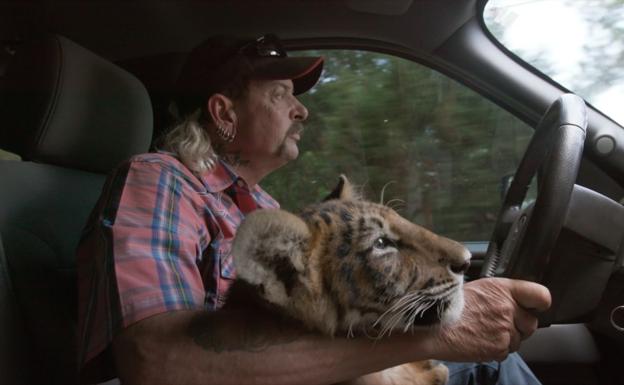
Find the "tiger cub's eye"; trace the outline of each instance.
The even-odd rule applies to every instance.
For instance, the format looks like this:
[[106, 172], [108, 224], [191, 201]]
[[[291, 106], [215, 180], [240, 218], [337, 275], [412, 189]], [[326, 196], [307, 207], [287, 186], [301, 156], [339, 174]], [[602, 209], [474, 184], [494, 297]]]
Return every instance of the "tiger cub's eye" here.
[[394, 241], [385, 237], [378, 237], [374, 242], [374, 243], [373, 247], [379, 249], [384, 249], [388, 247], [395, 247], [396, 249], [396, 245]]

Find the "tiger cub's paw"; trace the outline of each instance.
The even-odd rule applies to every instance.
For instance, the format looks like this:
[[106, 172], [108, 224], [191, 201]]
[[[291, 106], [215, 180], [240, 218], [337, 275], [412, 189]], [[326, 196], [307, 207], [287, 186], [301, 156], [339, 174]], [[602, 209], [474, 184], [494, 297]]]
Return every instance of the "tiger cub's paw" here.
[[414, 374], [419, 373], [415, 376], [418, 380], [414, 382], [414, 385], [443, 385], [447, 383], [449, 374], [448, 368], [444, 364], [431, 360], [414, 362], [405, 365], [411, 366], [414, 370]]

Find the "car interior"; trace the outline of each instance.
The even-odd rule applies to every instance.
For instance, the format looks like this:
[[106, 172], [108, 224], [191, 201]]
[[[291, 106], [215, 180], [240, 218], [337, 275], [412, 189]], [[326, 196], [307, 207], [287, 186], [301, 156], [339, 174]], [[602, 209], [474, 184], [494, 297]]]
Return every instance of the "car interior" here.
[[[543, 384], [624, 384], [620, 363], [624, 348], [624, 127], [587, 102], [556, 102], [569, 91], [504, 48], [485, 29], [482, 18], [486, 0], [295, 1], [275, 0], [149, 2], [145, 1], [38, 1], [0, 2], [0, 117], [0, 367], [0, 384], [67, 384], [111, 380], [78, 378], [77, 313], [75, 249], [86, 221], [105, 185], [106, 175], [120, 162], [134, 154], [150, 151], [169, 122], [169, 103], [175, 80], [189, 49], [214, 33], [256, 37], [269, 32], [279, 35], [290, 50], [352, 49], [390, 54], [424, 66], [474, 91], [479, 96], [549, 138], [536, 144], [517, 175], [507, 190], [507, 201], [492, 197], [502, 209], [487, 229], [493, 238], [466, 243], [474, 255], [468, 279], [494, 275], [529, 278], [548, 284], [557, 300], [554, 310], [542, 319], [542, 327], [522, 345], [520, 353]], [[561, 156], [557, 170], [546, 146], [559, 141], [548, 134], [565, 125], [583, 126], [582, 135], [569, 150], [551, 150]], [[530, 181], [536, 174], [541, 189], [535, 205], [528, 209], [521, 205]], [[534, 220], [524, 227], [521, 217], [536, 218], [543, 212], [543, 221]], [[534, 233], [551, 235], [549, 242], [539, 240]], [[549, 211], [556, 201], [562, 205], [556, 213]], [[546, 114], [562, 104], [560, 111]]]
[[[2, 198], [5, 203], [2, 210], [3, 226], [3, 303], [9, 306], [1, 314], [9, 328], [2, 332], [10, 341], [3, 345], [3, 383], [67, 383], [74, 380], [76, 368], [76, 299], [74, 250], [85, 220], [101, 192], [107, 172], [123, 159], [133, 154], [148, 151], [152, 130], [152, 109], [146, 89], [137, 79], [118, 67], [59, 35], [54, 35], [21, 47], [3, 85], [12, 98], [4, 100], [2, 111], [12, 129], [3, 133], [3, 147], [30, 160], [22, 162], [5, 161], [1, 164], [3, 179]], [[37, 363], [38, 372], [33, 371], [33, 351], [46, 357]], [[24, 359], [18, 359], [14, 352], [24, 351]], [[4, 358], [16, 358], [14, 364]]]

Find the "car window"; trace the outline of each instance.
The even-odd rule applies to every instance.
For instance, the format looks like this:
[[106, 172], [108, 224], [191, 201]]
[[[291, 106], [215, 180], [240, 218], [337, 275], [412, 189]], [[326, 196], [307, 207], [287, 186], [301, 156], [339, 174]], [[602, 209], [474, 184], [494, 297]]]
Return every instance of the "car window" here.
[[4, 150], [0, 148], [0, 160], [21, 160], [20, 156], [11, 152]]
[[578, 94], [608, 115], [620, 124], [624, 125], [624, 48], [624, 0], [538, 0], [534, 1], [516, 0], [488, 0], [483, 15], [485, 24], [497, 40], [515, 54], [566, 88]]
[[408, 60], [379, 53], [351, 50], [329, 50], [300, 53], [308, 55], [324, 55], [326, 62], [324, 72], [317, 86], [300, 98], [310, 112], [297, 160], [263, 180], [263, 186], [281, 202], [283, 208], [296, 211], [307, 204], [317, 201], [330, 192], [342, 172], [361, 189], [367, 198], [387, 204], [409, 219], [437, 232], [461, 241], [483, 241], [489, 239], [501, 202], [502, 185], [512, 176], [534, 129], [478, 94], [435, 70]]

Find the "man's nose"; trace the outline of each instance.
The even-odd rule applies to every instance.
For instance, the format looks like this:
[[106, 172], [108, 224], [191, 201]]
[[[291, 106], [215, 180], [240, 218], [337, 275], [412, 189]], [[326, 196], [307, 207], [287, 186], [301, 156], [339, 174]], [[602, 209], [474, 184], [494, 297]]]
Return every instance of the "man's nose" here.
[[306, 107], [297, 99], [294, 100], [296, 100], [296, 104], [292, 111], [293, 111], [293, 114], [292, 119], [298, 121], [304, 121], [307, 119], [308, 115], [308, 111]]

